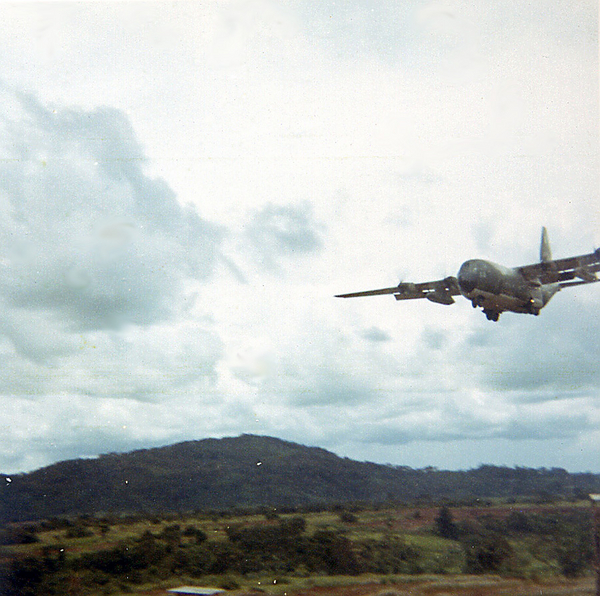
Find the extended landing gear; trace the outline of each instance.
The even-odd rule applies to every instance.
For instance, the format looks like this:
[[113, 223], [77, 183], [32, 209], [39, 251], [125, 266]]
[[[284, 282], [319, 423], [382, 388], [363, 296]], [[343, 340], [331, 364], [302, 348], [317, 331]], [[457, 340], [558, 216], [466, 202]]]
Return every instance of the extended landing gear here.
[[497, 311], [489, 308], [485, 308], [484, 305], [486, 301], [485, 297], [481, 295], [472, 297], [471, 301], [473, 308], [481, 307], [488, 320], [496, 322], [498, 321], [500, 313]]
[[496, 322], [498, 321], [500, 315], [501, 314], [496, 311], [487, 309], [482, 310], [486, 316], [488, 320]]
[[482, 307], [484, 303], [485, 299], [483, 296], [477, 296], [472, 299], [472, 304], [473, 308]]

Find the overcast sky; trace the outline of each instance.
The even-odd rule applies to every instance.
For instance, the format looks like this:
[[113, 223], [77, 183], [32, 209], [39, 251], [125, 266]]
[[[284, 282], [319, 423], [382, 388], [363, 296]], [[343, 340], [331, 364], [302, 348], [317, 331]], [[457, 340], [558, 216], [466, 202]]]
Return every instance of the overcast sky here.
[[538, 317], [506, 313], [494, 324], [461, 297], [453, 307], [418, 301], [398, 303], [389, 296], [340, 301], [332, 295], [454, 275], [464, 260], [480, 256], [511, 266], [537, 262], [541, 225], [547, 225], [555, 258], [587, 253], [600, 245], [598, 5], [592, 0], [517, 1], [296, 1], [27, 3], [0, 5], [0, 472], [28, 471], [60, 460], [156, 446], [187, 440], [255, 433], [322, 447], [351, 458], [418, 467], [466, 469], [485, 463], [600, 472], [600, 287], [592, 285], [561, 291]]

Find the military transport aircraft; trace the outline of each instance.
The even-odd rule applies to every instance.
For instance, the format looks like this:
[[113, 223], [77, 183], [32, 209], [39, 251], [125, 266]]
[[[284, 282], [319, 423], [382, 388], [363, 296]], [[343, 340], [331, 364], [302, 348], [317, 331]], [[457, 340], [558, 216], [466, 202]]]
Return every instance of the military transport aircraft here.
[[395, 287], [337, 295], [344, 298], [391, 294], [398, 300], [425, 298], [433, 302], [448, 305], [455, 303], [453, 296], [462, 295], [472, 302], [474, 308], [481, 307], [488, 320], [497, 321], [501, 312], [508, 311], [538, 315], [540, 311], [558, 291], [565, 287], [592, 283], [600, 281], [596, 274], [600, 269], [600, 249], [585, 255], [553, 260], [551, 254], [547, 231], [544, 226], [541, 238], [540, 263], [512, 268], [505, 267], [489, 261], [476, 259], [466, 261], [461, 267], [457, 277], [451, 276], [436, 281], [420, 283], [401, 283]]

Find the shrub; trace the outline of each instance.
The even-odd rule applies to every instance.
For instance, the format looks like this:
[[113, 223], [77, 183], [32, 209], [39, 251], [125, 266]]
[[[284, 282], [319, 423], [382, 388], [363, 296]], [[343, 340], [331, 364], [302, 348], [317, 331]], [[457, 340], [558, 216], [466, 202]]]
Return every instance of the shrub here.
[[188, 537], [194, 537], [196, 544], [200, 544], [208, 538], [205, 532], [200, 529], [193, 526], [189, 526], [183, 531], [182, 535]]
[[448, 507], [445, 506], [440, 509], [436, 518], [435, 519], [435, 525], [438, 535], [444, 538], [452, 540], [458, 539], [458, 529], [453, 520], [452, 513]]
[[71, 539], [74, 538], [82, 538], [92, 536], [94, 535], [93, 531], [80, 524], [74, 524], [68, 528], [65, 532], [65, 538]]
[[355, 575], [360, 572], [359, 563], [353, 551], [350, 540], [330, 530], [319, 530], [309, 539], [306, 552], [307, 564], [309, 568], [314, 571], [322, 571], [333, 575], [340, 574]]
[[501, 535], [489, 533], [477, 535], [472, 535], [461, 538], [461, 542], [465, 551], [466, 565], [466, 572], [477, 574], [493, 572], [498, 572], [503, 564], [512, 554], [512, 548], [506, 539]]
[[4, 530], [0, 531], [0, 545], [32, 544], [40, 541], [37, 535], [37, 528], [34, 526], [22, 526], [20, 527], [10, 527]]

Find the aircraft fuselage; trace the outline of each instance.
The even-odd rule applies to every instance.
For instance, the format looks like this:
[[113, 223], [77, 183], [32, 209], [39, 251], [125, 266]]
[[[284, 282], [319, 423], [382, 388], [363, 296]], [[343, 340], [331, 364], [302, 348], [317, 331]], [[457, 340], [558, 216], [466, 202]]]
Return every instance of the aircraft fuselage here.
[[500, 312], [510, 311], [537, 315], [559, 289], [559, 283], [542, 285], [536, 280], [528, 280], [519, 270], [506, 267], [489, 261], [474, 259], [464, 262], [458, 273], [458, 283], [462, 295], [471, 301], [474, 307], [482, 307], [489, 319], [496, 321]]

